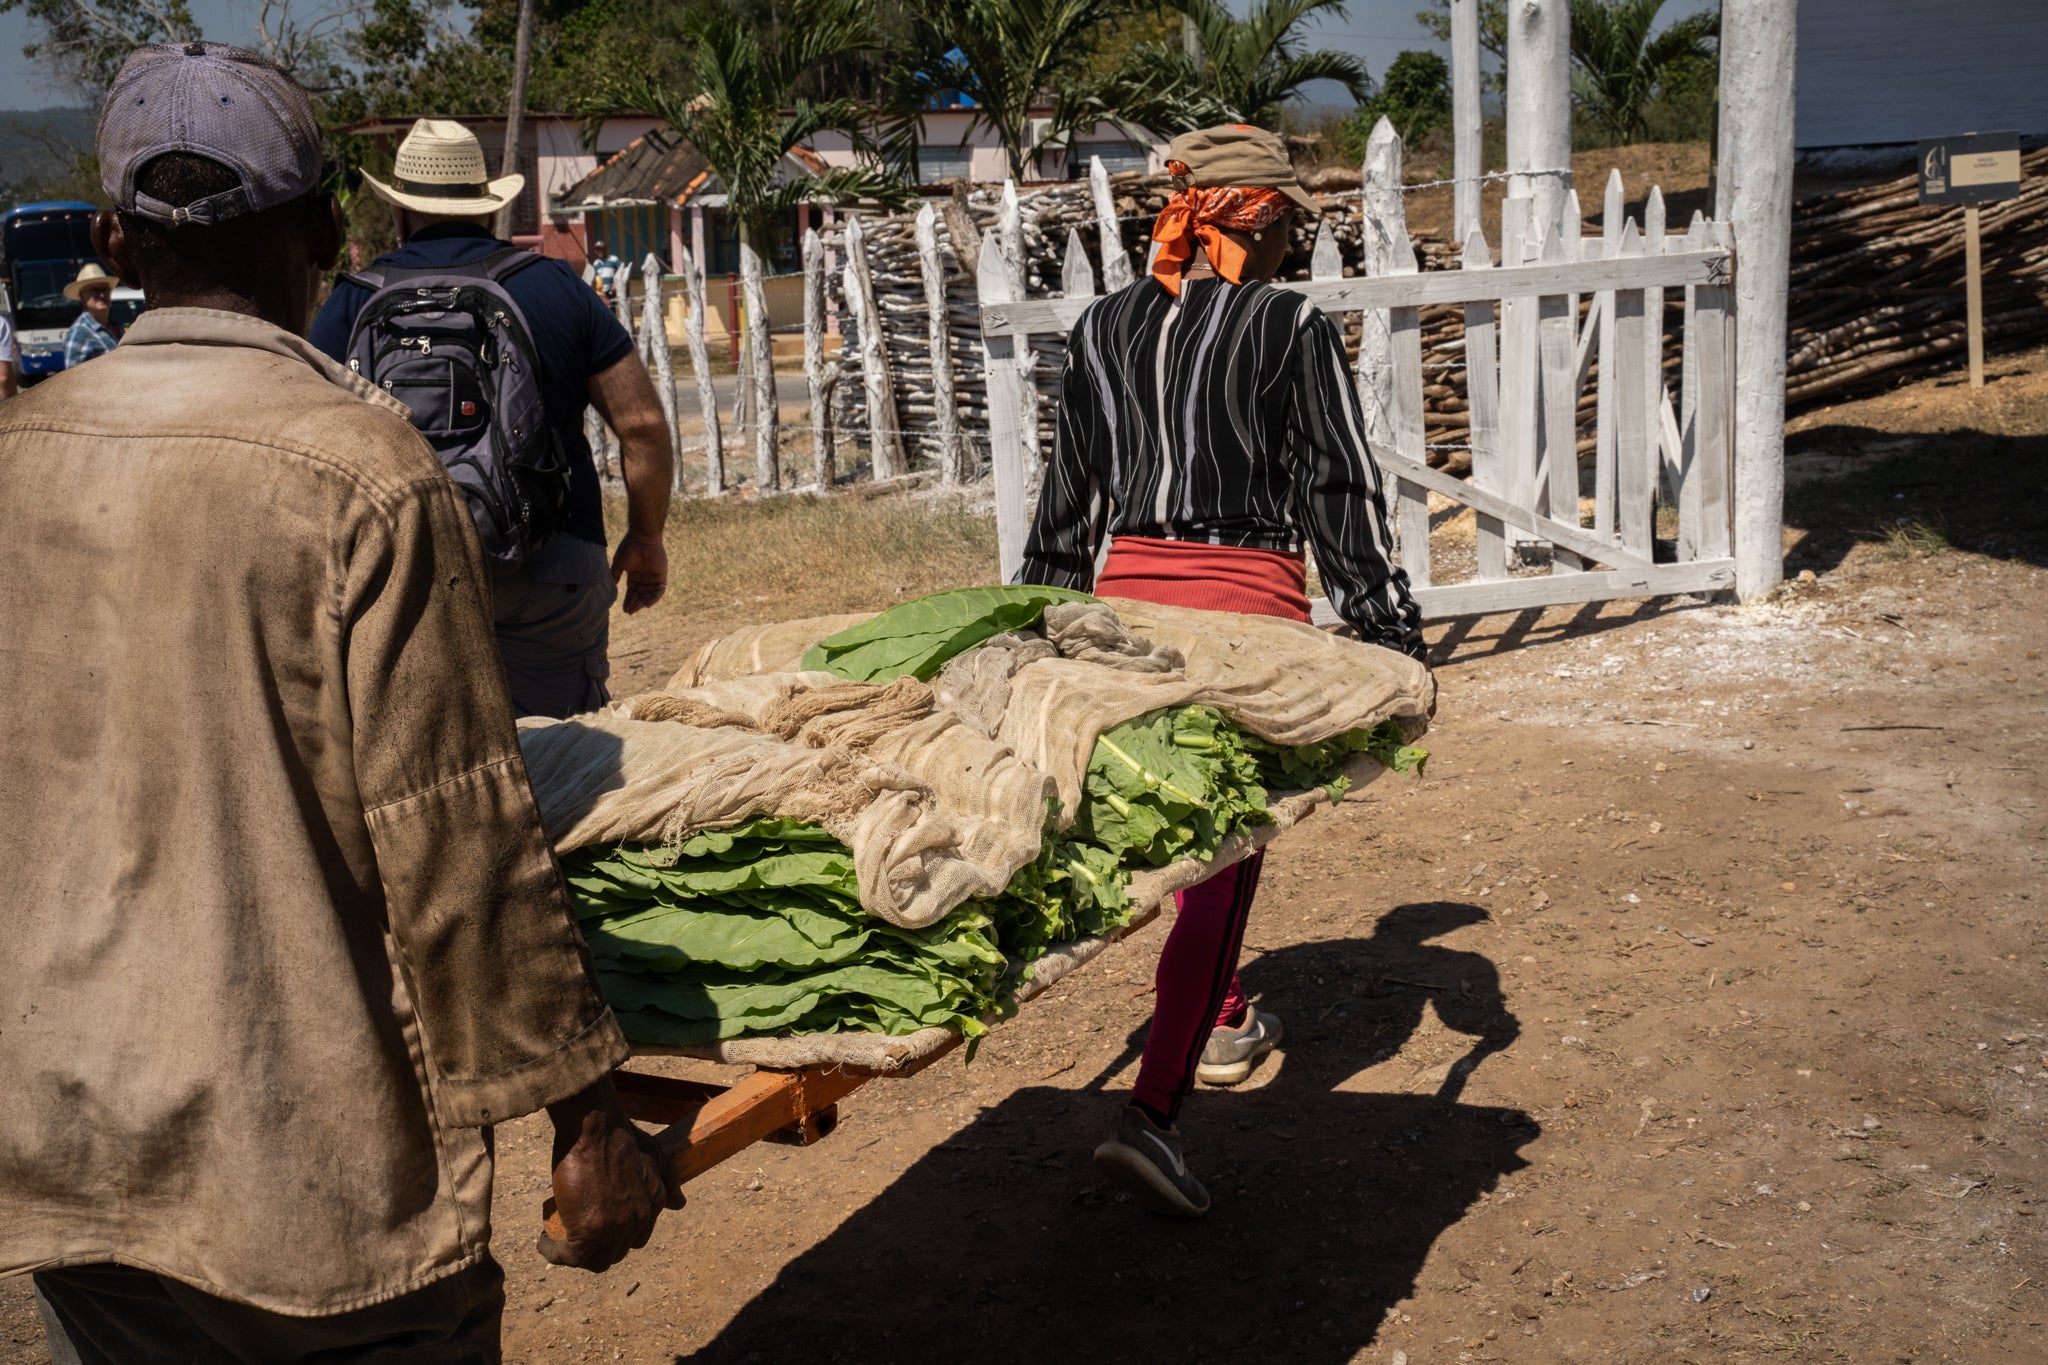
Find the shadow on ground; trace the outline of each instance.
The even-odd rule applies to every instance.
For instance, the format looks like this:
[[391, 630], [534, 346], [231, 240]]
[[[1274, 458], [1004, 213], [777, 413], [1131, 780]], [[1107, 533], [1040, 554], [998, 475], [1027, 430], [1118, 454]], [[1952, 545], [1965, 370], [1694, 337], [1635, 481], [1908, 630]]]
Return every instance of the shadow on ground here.
[[1838, 455], [1858, 462], [1841, 476], [1798, 484], [1787, 491], [1786, 525], [1807, 533], [1787, 558], [1787, 572], [1826, 572], [1840, 565], [1857, 543], [1878, 543], [1901, 557], [1952, 548], [2048, 567], [2048, 434], [1992, 434], [1976, 430], [1906, 435], [1853, 425], [1831, 425], [1802, 432], [1787, 442], [1791, 454]]
[[[1399, 907], [1381, 919], [1374, 936], [1278, 948], [1245, 968], [1246, 985], [1289, 1019], [1289, 1052], [1263, 1087], [1196, 1094], [1183, 1116], [1190, 1164], [1210, 1183], [1216, 1207], [1194, 1224], [1150, 1217], [1107, 1188], [1094, 1173], [1088, 1152], [1120, 1096], [1101, 1092], [1142, 1046], [1142, 1029], [1085, 1090], [1022, 1089], [931, 1152], [827, 1239], [792, 1264], [690, 1362], [764, 1362], [803, 1359], [916, 1365], [1251, 1359], [1338, 1365], [1372, 1342], [1389, 1307], [1408, 1296], [1433, 1243], [1503, 1176], [1527, 1165], [1518, 1152], [1541, 1131], [1522, 1111], [1456, 1103], [1472, 1065], [1516, 1036], [1492, 963], [1482, 956], [1431, 945], [1425, 940], [1486, 917], [1471, 904], [1431, 903]], [[1338, 1087], [1400, 1049], [1421, 1021], [1427, 999], [1448, 1028], [1475, 1035], [1475, 1046], [1443, 1072], [1436, 1094], [1377, 1093]], [[852, 1123], [832, 1141], [854, 1139]]]

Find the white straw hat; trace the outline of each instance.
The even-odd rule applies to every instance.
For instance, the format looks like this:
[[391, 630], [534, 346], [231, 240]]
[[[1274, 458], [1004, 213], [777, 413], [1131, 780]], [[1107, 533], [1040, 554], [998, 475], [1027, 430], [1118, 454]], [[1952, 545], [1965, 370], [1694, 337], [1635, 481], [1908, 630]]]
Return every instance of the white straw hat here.
[[516, 173], [491, 179], [481, 145], [471, 130], [451, 120], [424, 118], [417, 121], [398, 146], [390, 185], [365, 172], [364, 179], [378, 196], [391, 203], [422, 213], [449, 216], [468, 216], [494, 212], [517, 197], [525, 185], [525, 176]]
[[96, 262], [88, 262], [81, 269], [73, 281], [66, 285], [62, 291], [67, 298], [76, 301], [82, 301], [83, 294], [87, 289], [100, 286], [111, 288], [120, 284], [119, 279], [105, 270]]

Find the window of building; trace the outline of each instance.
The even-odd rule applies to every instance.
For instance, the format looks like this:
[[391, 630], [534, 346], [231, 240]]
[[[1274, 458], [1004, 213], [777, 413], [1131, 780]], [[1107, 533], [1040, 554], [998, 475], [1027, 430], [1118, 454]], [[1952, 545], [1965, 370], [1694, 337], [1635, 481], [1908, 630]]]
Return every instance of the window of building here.
[[972, 149], [951, 144], [920, 146], [918, 153], [920, 179], [928, 185], [952, 178], [971, 179]]
[[1149, 169], [1149, 152], [1146, 147], [1125, 139], [1077, 142], [1073, 147], [1072, 164], [1074, 176], [1085, 175], [1091, 157], [1099, 158], [1106, 172], [1112, 174], [1130, 171], [1145, 172]]

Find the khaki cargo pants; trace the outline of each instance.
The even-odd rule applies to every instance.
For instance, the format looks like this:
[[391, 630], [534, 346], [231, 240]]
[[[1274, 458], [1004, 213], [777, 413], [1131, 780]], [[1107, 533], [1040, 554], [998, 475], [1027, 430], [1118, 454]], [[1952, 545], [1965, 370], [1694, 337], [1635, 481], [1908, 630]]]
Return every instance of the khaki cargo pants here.
[[494, 579], [494, 624], [516, 714], [559, 718], [596, 709], [608, 703], [608, 615], [617, 596], [606, 548], [567, 534], [555, 534], [518, 572]]

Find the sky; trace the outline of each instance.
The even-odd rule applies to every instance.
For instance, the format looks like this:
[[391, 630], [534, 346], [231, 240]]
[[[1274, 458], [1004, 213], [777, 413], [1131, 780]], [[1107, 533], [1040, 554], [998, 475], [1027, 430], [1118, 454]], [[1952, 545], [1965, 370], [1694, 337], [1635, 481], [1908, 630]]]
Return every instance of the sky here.
[[[1402, 49], [1436, 49], [1413, 18], [1426, 0], [1351, 0], [1347, 19], [1325, 21], [1318, 32], [1319, 44], [1362, 56], [1376, 80]], [[30, 40], [30, 22], [17, 10], [0, 15], [0, 110], [38, 108], [69, 101], [67, 96], [52, 90], [33, 64], [21, 55], [21, 47]], [[255, 30], [256, 0], [190, 0], [191, 8], [207, 38], [246, 43]], [[1714, 0], [1668, 0], [1666, 18], [1709, 6]], [[1339, 89], [1332, 84], [1325, 92], [1313, 92], [1311, 97], [1334, 102]]]

